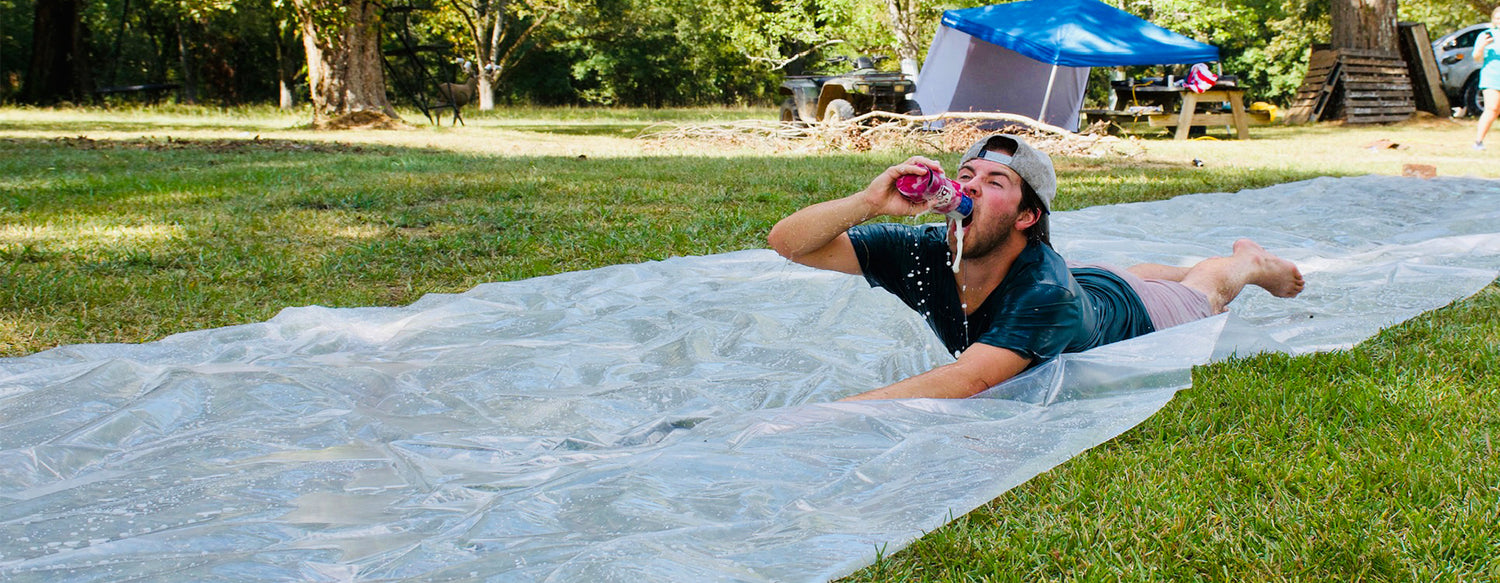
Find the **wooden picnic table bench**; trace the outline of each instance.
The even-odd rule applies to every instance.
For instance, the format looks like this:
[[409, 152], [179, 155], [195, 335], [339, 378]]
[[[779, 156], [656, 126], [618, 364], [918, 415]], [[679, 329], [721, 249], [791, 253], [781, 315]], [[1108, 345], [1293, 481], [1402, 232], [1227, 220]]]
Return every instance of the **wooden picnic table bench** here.
[[[1244, 89], [1236, 86], [1218, 85], [1202, 93], [1196, 93], [1184, 88], [1153, 85], [1140, 86], [1116, 87], [1117, 103], [1122, 105], [1145, 106], [1161, 106], [1161, 113], [1143, 115], [1152, 127], [1176, 127], [1174, 139], [1183, 140], [1187, 138], [1192, 126], [1221, 126], [1234, 129], [1234, 137], [1247, 140], [1250, 117], [1243, 103]], [[1201, 104], [1229, 104], [1230, 113], [1210, 112], [1197, 112], [1197, 105]], [[1131, 115], [1121, 110], [1120, 114]]]

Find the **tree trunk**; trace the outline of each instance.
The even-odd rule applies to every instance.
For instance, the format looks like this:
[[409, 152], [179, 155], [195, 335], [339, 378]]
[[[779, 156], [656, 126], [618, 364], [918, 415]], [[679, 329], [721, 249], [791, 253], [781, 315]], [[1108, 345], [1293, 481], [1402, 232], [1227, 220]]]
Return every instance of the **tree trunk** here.
[[916, 8], [915, 3], [908, 0], [886, 0], [887, 11], [892, 31], [895, 39], [898, 59], [902, 61], [917, 61], [921, 48], [921, 43], [915, 38], [916, 16]]
[[494, 94], [500, 80], [513, 63], [521, 57], [525, 43], [536, 30], [561, 8], [555, 6], [549, 7], [537, 2], [528, 3], [528, 11], [532, 13], [532, 21], [520, 32], [507, 31], [507, 27], [522, 22], [516, 18], [508, 18], [508, 0], [492, 0], [486, 3], [466, 4], [456, 1], [452, 4], [462, 12], [469, 23], [469, 32], [476, 46], [475, 57], [478, 79], [478, 101], [480, 110], [490, 110], [494, 108]]
[[21, 95], [23, 101], [38, 104], [49, 104], [65, 100], [81, 102], [90, 96], [92, 89], [89, 78], [84, 39], [86, 32], [81, 16], [85, 0], [40, 0], [35, 3], [33, 30], [32, 54]]
[[1332, 46], [1337, 49], [1355, 49], [1376, 50], [1399, 55], [1397, 30], [1398, 0], [1332, 0], [1331, 7], [1332, 33]]
[[472, 37], [476, 47], [476, 62], [478, 81], [477, 94], [479, 111], [489, 111], [494, 109], [494, 92], [499, 76], [497, 71], [492, 74], [491, 69], [498, 65], [500, 46], [505, 31], [508, 0], [494, 0], [482, 5], [476, 5], [477, 19], [473, 19]]
[[287, 80], [283, 74], [278, 83], [278, 92], [279, 98], [278, 105], [279, 109], [286, 110], [293, 109], [295, 106], [294, 94]]
[[377, 3], [369, 0], [295, 0], [307, 56], [309, 84], [314, 113], [314, 126], [320, 128], [372, 127], [389, 127], [403, 125], [386, 97], [384, 74], [379, 44], [379, 16]]
[[105, 82], [107, 86], [115, 86], [117, 77], [118, 65], [121, 51], [122, 41], [127, 28], [127, 24], [130, 8], [130, 0], [125, 0], [122, 4], [121, 13], [110, 53], [109, 68]]
[[494, 83], [491, 75], [486, 72], [478, 75], [478, 82], [477, 89], [479, 109], [483, 111], [493, 110], [495, 105], [494, 100]]
[[175, 29], [177, 37], [177, 41], [179, 61], [183, 83], [181, 97], [182, 104], [197, 104], [197, 88], [196, 77], [189, 58], [189, 53], [186, 43], [184, 26], [180, 17], [176, 23]]
[[279, 100], [279, 109], [293, 109], [295, 102], [292, 87], [292, 82], [295, 75], [290, 69], [291, 61], [287, 54], [285, 29], [282, 24], [278, 23], [275, 47], [275, 51]]

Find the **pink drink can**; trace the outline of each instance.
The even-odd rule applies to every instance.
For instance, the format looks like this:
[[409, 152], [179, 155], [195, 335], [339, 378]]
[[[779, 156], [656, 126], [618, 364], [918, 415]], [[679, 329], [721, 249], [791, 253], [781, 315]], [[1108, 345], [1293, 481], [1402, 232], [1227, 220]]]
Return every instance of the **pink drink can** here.
[[957, 214], [959, 218], [967, 217], [972, 207], [972, 202], [967, 195], [962, 193], [962, 187], [957, 181], [946, 178], [939, 169], [929, 168], [928, 173], [923, 175], [903, 175], [896, 180], [896, 188], [903, 197], [912, 202], [936, 201], [932, 211], [951, 215]]

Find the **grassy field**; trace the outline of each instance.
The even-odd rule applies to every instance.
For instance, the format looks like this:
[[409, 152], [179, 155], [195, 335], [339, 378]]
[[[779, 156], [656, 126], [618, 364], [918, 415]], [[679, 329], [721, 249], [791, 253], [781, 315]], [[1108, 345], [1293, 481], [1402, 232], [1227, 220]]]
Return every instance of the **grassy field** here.
[[[266, 109], [0, 110], [0, 356], [18, 356], [73, 342], [143, 342], [181, 331], [264, 320], [283, 307], [402, 305], [430, 292], [459, 292], [482, 282], [517, 279], [620, 263], [761, 247], [773, 222], [803, 205], [856, 190], [881, 169], [911, 152], [777, 153], [722, 147], [665, 148], [635, 137], [656, 123], [771, 118], [770, 110], [634, 110], [530, 109], [470, 113], [465, 126], [374, 132], [318, 133], [300, 129], [307, 115]], [[1500, 460], [1494, 453], [1500, 427], [1500, 289], [1493, 285], [1478, 295], [1386, 331], [1353, 350], [1300, 357], [1264, 356], [1196, 369], [1194, 385], [1148, 422], [1007, 494], [855, 576], [850, 580], [1500, 580]], [[1472, 122], [1428, 120], [1393, 126], [1254, 127], [1251, 140], [1128, 141], [1130, 156], [1058, 159], [1061, 209], [1251, 188], [1325, 175], [1399, 174], [1404, 164], [1433, 164], [1440, 175], [1500, 176], [1500, 143], [1484, 153], [1470, 149]]]

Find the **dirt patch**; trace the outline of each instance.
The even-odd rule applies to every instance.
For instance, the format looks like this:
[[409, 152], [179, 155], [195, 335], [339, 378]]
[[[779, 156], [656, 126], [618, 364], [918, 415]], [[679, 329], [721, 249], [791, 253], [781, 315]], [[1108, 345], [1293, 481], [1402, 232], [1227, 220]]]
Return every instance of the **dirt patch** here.
[[324, 130], [393, 130], [414, 129], [399, 118], [394, 118], [382, 112], [364, 110], [347, 113], [331, 119], [318, 121], [313, 124], [313, 129]]
[[[83, 150], [102, 150], [123, 149], [146, 150], [199, 150], [217, 153], [237, 153], [250, 151], [301, 152], [324, 153], [363, 153], [369, 150], [366, 146], [333, 142], [320, 142], [277, 139], [262, 139], [258, 136], [250, 139], [222, 139], [194, 140], [169, 137], [158, 139], [145, 137], [127, 140], [98, 140], [84, 136], [57, 138], [51, 141], [67, 147]], [[19, 143], [23, 140], [5, 139], [9, 143]]]

